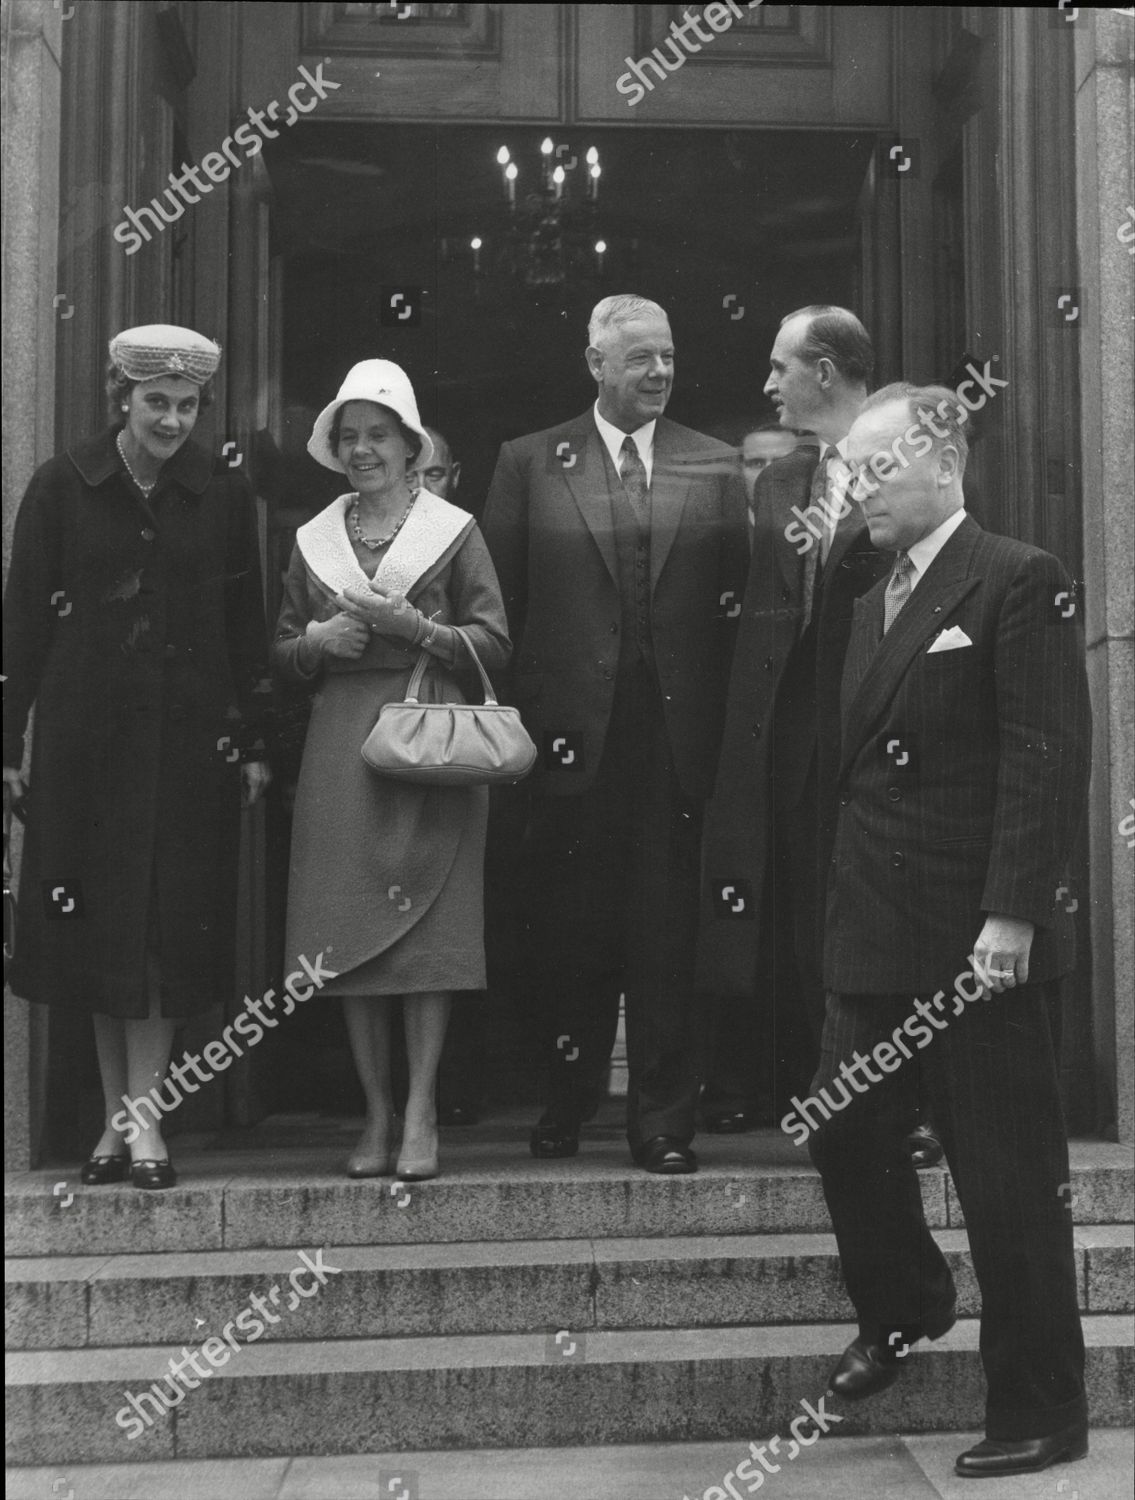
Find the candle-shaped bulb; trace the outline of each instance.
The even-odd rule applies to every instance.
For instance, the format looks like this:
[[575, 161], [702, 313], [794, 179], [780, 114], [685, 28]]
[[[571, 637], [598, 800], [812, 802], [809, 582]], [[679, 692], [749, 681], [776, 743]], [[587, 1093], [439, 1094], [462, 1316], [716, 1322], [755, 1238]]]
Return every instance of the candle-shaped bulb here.
[[588, 149], [586, 156], [587, 165], [594, 167], [598, 163], [599, 155], [597, 148], [593, 146]]
[[518, 168], [515, 163], [509, 162], [505, 169], [505, 177], [510, 182], [515, 182], [518, 176]]
[[483, 242], [479, 236], [476, 236], [471, 239], [470, 244], [471, 248], [475, 251], [481, 250]]
[[496, 159], [499, 165], [504, 166], [510, 161], [510, 152], [507, 146], [502, 145], [497, 152]]
[[554, 143], [550, 137], [545, 137], [540, 146], [541, 153], [544, 155], [551, 155], [554, 149]]

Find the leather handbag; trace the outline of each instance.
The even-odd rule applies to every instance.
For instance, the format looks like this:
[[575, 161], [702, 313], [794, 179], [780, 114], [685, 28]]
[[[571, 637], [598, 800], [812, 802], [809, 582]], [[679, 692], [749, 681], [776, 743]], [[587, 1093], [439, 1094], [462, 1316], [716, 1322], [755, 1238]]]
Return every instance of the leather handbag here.
[[421, 651], [407, 687], [406, 700], [385, 705], [360, 751], [367, 764], [382, 776], [413, 783], [454, 786], [517, 782], [531, 771], [537, 756], [535, 745], [523, 726], [517, 709], [498, 703], [488, 676], [466, 631], [452, 626], [482, 678], [484, 704], [418, 701], [424, 676], [432, 658], [426, 650]]

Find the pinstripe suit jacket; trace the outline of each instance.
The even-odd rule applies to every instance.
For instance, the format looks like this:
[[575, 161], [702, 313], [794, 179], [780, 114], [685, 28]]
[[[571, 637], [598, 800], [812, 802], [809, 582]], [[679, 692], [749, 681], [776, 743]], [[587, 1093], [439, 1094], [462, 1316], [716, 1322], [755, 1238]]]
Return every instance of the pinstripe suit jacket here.
[[[939, 552], [885, 638], [882, 631], [885, 579], [857, 601], [842, 685], [842, 733], [838, 820], [829, 876], [824, 972], [827, 988], [844, 993], [913, 994], [947, 988], [964, 968], [988, 913], [1023, 918], [1035, 924], [1029, 982], [1055, 978], [1073, 966], [1072, 926], [1057, 898], [1087, 797], [1091, 726], [1082, 640], [1067, 574], [1055, 557], [1010, 538], [988, 534], [969, 516]], [[974, 644], [958, 649], [927, 652], [937, 635], [957, 625]]]

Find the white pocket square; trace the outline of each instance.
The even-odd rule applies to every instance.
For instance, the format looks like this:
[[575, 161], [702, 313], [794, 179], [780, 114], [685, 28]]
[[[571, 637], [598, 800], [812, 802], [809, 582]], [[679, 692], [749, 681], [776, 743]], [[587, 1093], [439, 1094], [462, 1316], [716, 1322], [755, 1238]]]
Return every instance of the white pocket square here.
[[941, 632], [929, 647], [926, 654], [962, 648], [972, 646], [973, 642], [960, 627], [954, 626]]

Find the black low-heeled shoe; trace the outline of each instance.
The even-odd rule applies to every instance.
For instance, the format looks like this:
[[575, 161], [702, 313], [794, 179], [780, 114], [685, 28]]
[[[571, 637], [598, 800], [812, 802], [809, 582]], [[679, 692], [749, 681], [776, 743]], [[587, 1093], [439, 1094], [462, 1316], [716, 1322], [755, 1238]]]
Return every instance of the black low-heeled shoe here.
[[85, 1185], [103, 1185], [126, 1181], [130, 1174], [131, 1161], [128, 1155], [123, 1154], [91, 1156], [82, 1166], [80, 1172], [80, 1182]]
[[131, 1162], [130, 1179], [133, 1186], [140, 1189], [155, 1190], [170, 1188], [176, 1184], [177, 1178], [175, 1169], [169, 1160], [144, 1159]]

